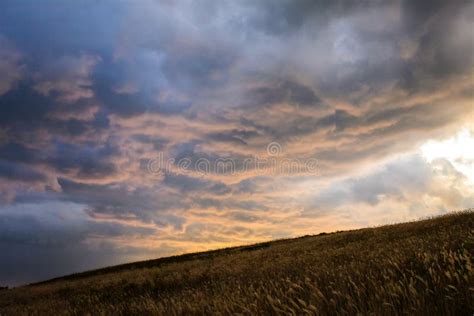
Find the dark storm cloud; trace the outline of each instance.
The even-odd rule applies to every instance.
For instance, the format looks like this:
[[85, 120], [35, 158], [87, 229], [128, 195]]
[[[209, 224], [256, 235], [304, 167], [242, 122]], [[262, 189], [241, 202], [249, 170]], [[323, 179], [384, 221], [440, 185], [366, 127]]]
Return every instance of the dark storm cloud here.
[[[59, 218], [47, 219], [36, 217], [32, 214], [23, 214], [8, 214], [2, 218], [0, 238], [4, 242], [9, 242], [22, 244], [41, 245], [66, 246], [83, 241], [88, 235], [96, 233], [109, 236], [120, 236], [132, 228], [126, 226], [103, 222], [103, 223], [91, 221], [87, 223], [79, 221], [77, 222], [68, 222], [67, 220]], [[143, 234], [153, 233], [153, 229], [135, 228], [134, 230]]]
[[317, 125], [322, 127], [333, 126], [335, 127], [335, 131], [339, 131], [343, 130], [348, 127], [352, 126], [356, 123], [357, 117], [350, 114], [343, 110], [337, 110], [332, 114], [322, 118], [319, 120]]
[[296, 113], [292, 116], [282, 118], [282, 121], [278, 121], [277, 124], [274, 123], [263, 125], [258, 124], [253, 121], [246, 119], [241, 120], [243, 125], [255, 128], [263, 135], [270, 137], [270, 139], [282, 141], [291, 141], [295, 137], [304, 136], [323, 130], [328, 129], [332, 130], [336, 133], [341, 132], [350, 127], [354, 127], [360, 124], [361, 119], [356, 116], [352, 115], [346, 111], [337, 109], [333, 113], [321, 117], [300, 115]]
[[177, 189], [184, 193], [190, 193], [198, 191], [200, 192], [213, 194], [214, 195], [221, 195], [225, 194], [230, 193], [230, 188], [225, 185], [224, 183], [208, 180], [193, 177], [185, 175], [176, 174], [170, 173], [166, 173], [164, 181], [164, 184]]
[[256, 9], [255, 13], [249, 20], [250, 29], [256, 29], [273, 36], [284, 36], [297, 31], [304, 27], [305, 23], [309, 20], [316, 23], [316, 26], [322, 26], [328, 23], [331, 19], [340, 17], [360, 8], [367, 9], [380, 6], [384, 2], [380, 1], [369, 1], [317, 0], [305, 0], [295, 1], [285, 0], [276, 2], [269, 0], [255, 2], [246, 0], [246, 4]]
[[85, 145], [78, 146], [73, 144], [57, 142], [48, 148], [31, 148], [18, 143], [11, 142], [0, 147], [0, 156], [4, 159], [9, 160], [13, 164], [17, 162], [28, 163], [34, 165], [46, 165], [60, 173], [75, 175], [80, 178], [100, 178], [114, 174], [117, 170], [114, 164], [108, 160], [119, 152], [117, 149], [109, 145], [98, 147], [93, 147]]
[[0, 95], [1, 95], [8, 91], [17, 84], [17, 82], [23, 78], [24, 72], [23, 65], [21, 61], [22, 57], [23, 57], [19, 50], [12, 46], [11, 43], [0, 34], [0, 73], [2, 73], [2, 76], [0, 80]]
[[322, 101], [311, 88], [293, 81], [286, 80], [281, 82], [273, 83], [267, 87], [265, 86], [256, 88], [249, 92], [248, 97], [250, 103], [248, 106], [252, 108], [260, 106], [271, 106], [283, 102], [287, 102], [296, 106], [323, 106]]
[[17, 88], [12, 90], [0, 97], [0, 121], [3, 126], [17, 123], [30, 124], [36, 124], [47, 116], [52, 111], [55, 109], [55, 103], [47, 97], [41, 95], [33, 90], [29, 84], [22, 84]]
[[433, 85], [433, 81], [449, 78], [466, 72], [474, 63], [474, 38], [468, 26], [474, 10], [470, 1], [460, 1], [451, 2], [439, 1], [404, 1], [402, 6], [404, 15], [403, 20], [407, 35], [417, 48], [415, 53], [408, 63], [403, 75], [400, 79], [400, 85], [410, 91], [418, 90], [428, 86]]
[[[97, 99], [108, 113], [116, 114], [125, 117], [131, 117], [148, 113], [158, 113], [173, 114], [180, 113], [188, 109], [190, 105], [189, 101], [166, 100], [160, 101], [158, 96], [163, 88], [160, 78], [161, 74], [161, 70], [160, 65], [155, 65], [153, 59], [149, 60], [145, 58], [138, 63], [125, 64], [119, 61], [116, 62], [106, 61], [101, 62], [97, 67], [93, 75], [94, 83], [93, 90]], [[120, 82], [121, 78], [130, 78], [135, 78], [135, 82]], [[133, 88], [124, 89], [128, 84]], [[135, 85], [140, 88], [135, 89]]]
[[[313, 51], [315, 59], [326, 63], [317, 66], [312, 75], [318, 77], [318, 86], [326, 95], [335, 96], [339, 95], [356, 104], [364, 103], [365, 98], [344, 95], [358, 90], [369, 84], [371, 93], [384, 88], [388, 84], [396, 82], [406, 90], [415, 91], [430, 87], [440, 80], [464, 73], [473, 66], [474, 40], [468, 26], [473, 9], [469, 1], [403, 1], [399, 4], [374, 1], [365, 2], [337, 1], [325, 2], [311, 1], [305, 2], [283, 1], [277, 4], [273, 2], [257, 2], [254, 7], [261, 9], [262, 15], [256, 14], [253, 19], [260, 22], [250, 24], [278, 38], [289, 40], [296, 36], [313, 35], [317, 50]], [[305, 53], [295, 51], [304, 57]], [[312, 49], [304, 46], [299, 49]]]
[[20, 165], [5, 161], [0, 160], [0, 176], [9, 180], [16, 180], [28, 182], [38, 182], [45, 181], [47, 176], [30, 168]]
[[139, 142], [141, 142], [145, 144], [151, 144], [156, 151], [160, 151], [164, 149], [168, 143], [168, 140], [159, 137], [146, 135], [144, 134], [138, 134], [133, 136], [133, 139]]
[[96, 135], [108, 127], [108, 118], [100, 112], [95, 113], [90, 119], [78, 119], [73, 116], [81, 117], [82, 113], [86, 113], [92, 109], [93, 104], [86, 102], [77, 102], [72, 105], [66, 105], [59, 103], [51, 97], [45, 96], [37, 92], [32, 89], [29, 82], [24, 82], [17, 87], [0, 97], [0, 124], [5, 130], [6, 136], [17, 141], [22, 140], [30, 142], [34, 139], [39, 142], [44, 140], [40, 138], [50, 135], [56, 135], [56, 137], [77, 137], [89, 133], [94, 133]]
[[256, 166], [245, 162], [249, 159], [253, 156], [233, 153], [231, 157], [226, 156], [216, 153], [199, 150], [198, 146], [210, 141], [214, 142], [216, 141], [228, 144], [243, 146], [248, 145], [244, 139], [248, 139], [257, 135], [250, 131], [236, 130], [229, 131], [231, 132], [226, 131], [221, 133], [207, 134], [201, 139], [178, 144], [171, 149], [173, 160], [173, 164], [180, 169], [180, 164], [183, 164], [183, 168], [187, 171], [196, 171], [200, 173], [204, 172], [210, 174], [231, 175], [243, 170], [255, 167]]
[[209, 209], [214, 208], [220, 211], [227, 210], [232, 210], [239, 209], [247, 211], [262, 210], [268, 210], [268, 207], [265, 205], [256, 201], [248, 200], [243, 201], [221, 200], [210, 198], [196, 198], [194, 203], [200, 207], [204, 209]]
[[12, 162], [32, 163], [40, 160], [38, 159], [42, 159], [36, 155], [40, 152], [38, 152], [33, 149], [27, 147], [20, 144], [12, 142], [0, 147], [0, 153], [2, 158], [6, 160], [10, 160]]
[[159, 190], [159, 188], [141, 188], [138, 190], [130, 190], [124, 185], [108, 185], [86, 184], [72, 181], [65, 179], [59, 179], [58, 181], [61, 187], [65, 200], [90, 206], [89, 213], [91, 216], [110, 215], [114, 218], [129, 218], [129, 215], [145, 222], [155, 223], [162, 226], [165, 223], [170, 224], [178, 228], [183, 224], [184, 219], [168, 214], [163, 214], [164, 211], [182, 208], [188, 208], [189, 202], [184, 200], [178, 195], [168, 190], [165, 192]]
[[[120, 25], [125, 9], [122, 4], [115, 3], [112, 10], [110, 6], [113, 2], [87, 0], [81, 4], [68, 1], [60, 3], [55, 0], [48, 0], [41, 3], [30, 0], [20, 2], [7, 0], [2, 3], [2, 9], [0, 13], [0, 22], [2, 34], [14, 41], [20, 50], [42, 57], [46, 56], [65, 55], [82, 51], [96, 51], [105, 54], [111, 54], [118, 35]], [[104, 18], [108, 20], [104, 24]]]
[[117, 171], [115, 165], [112, 163], [105, 160], [118, 154], [118, 149], [111, 146], [106, 146], [98, 148], [83, 146], [77, 146], [70, 144], [62, 144], [60, 143], [55, 145], [54, 155], [48, 158], [47, 162], [56, 169], [62, 172], [66, 172], [77, 169], [77, 173], [78, 177], [87, 178], [100, 178], [114, 173]]
[[228, 75], [227, 73], [230, 69], [235, 58], [231, 50], [223, 48], [216, 48], [208, 45], [204, 46], [192, 47], [179, 52], [174, 52], [173, 56], [168, 59], [171, 59], [163, 64], [163, 72], [166, 78], [184, 90], [191, 89], [196, 89], [207, 88], [211, 85], [216, 88], [225, 83]]
[[271, 177], [259, 176], [251, 178], [240, 181], [236, 186], [236, 189], [241, 193], [251, 193], [253, 194], [264, 193], [264, 186], [269, 184], [273, 181]]
[[234, 143], [238, 145], [247, 145], [246, 139], [252, 138], [253, 137], [258, 136], [258, 132], [251, 130], [245, 130], [236, 129], [229, 131], [212, 133], [207, 135], [207, 138], [211, 140], [225, 142]]
[[100, 242], [93, 247], [87, 246], [91, 244], [90, 236], [106, 236], [110, 238], [125, 236], [147, 235], [154, 233], [154, 229], [127, 226], [116, 223], [98, 222], [88, 219], [76, 204], [55, 202], [42, 205], [32, 204], [20, 204], [3, 209], [0, 219], [0, 247], [2, 254], [0, 261], [0, 279], [3, 284], [17, 285], [26, 282], [38, 281], [53, 277], [63, 273], [78, 272], [101, 266], [109, 265], [127, 260], [128, 252], [134, 251], [128, 247], [118, 250], [116, 246], [106, 241]]

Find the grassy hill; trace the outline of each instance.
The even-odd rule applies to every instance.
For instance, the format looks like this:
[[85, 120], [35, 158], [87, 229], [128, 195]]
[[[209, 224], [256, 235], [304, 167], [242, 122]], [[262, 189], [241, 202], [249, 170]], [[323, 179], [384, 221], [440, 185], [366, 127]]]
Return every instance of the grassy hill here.
[[159, 259], [117, 266], [69, 276], [0, 292], [0, 315], [42, 314], [47, 315], [103, 314], [110, 315], [242, 314], [276, 315], [280, 314], [305, 315], [363, 314], [388, 315], [472, 315], [474, 310], [474, 214], [471, 210], [422, 221], [299, 238]]

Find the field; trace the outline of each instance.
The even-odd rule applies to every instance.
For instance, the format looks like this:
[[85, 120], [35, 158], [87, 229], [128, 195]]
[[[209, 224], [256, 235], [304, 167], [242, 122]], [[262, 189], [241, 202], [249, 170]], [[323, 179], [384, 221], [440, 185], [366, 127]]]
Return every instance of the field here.
[[303, 237], [248, 246], [160, 259], [113, 267], [65, 277], [38, 284], [0, 291], [0, 315], [38, 314], [43, 315], [189, 315], [229, 314], [252, 315], [333, 315], [337, 314], [352, 315], [474, 315], [474, 212], [471, 210], [421, 221], [373, 228]]

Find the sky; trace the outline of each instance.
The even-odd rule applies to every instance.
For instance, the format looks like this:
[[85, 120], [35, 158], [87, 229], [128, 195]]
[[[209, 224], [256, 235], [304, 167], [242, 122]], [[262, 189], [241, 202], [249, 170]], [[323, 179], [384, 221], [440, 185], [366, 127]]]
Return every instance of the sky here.
[[5, 0], [0, 2], [0, 285], [18, 285], [76, 272], [120, 263], [283, 238], [414, 220], [474, 207], [474, 1], [351, 1], [333, 0], [147, 1], [105, 0], [59, 1]]

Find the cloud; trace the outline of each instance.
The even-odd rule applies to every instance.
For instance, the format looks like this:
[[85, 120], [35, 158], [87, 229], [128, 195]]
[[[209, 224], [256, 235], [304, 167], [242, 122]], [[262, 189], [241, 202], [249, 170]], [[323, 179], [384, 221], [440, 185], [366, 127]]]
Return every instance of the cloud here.
[[153, 223], [159, 226], [164, 226], [169, 225], [178, 229], [186, 219], [173, 215], [171, 211], [188, 208], [190, 202], [173, 192], [162, 187], [140, 188], [129, 187], [125, 184], [89, 184], [77, 182], [65, 179], [58, 179], [63, 195], [62, 197], [67, 201], [88, 205], [88, 214], [92, 216], [97, 216], [106, 215], [112, 218], [137, 220], [146, 223]]
[[[391, 203], [404, 206], [410, 210], [412, 218], [416, 218], [425, 212], [434, 212], [439, 209], [444, 210], [469, 208], [473, 201], [474, 193], [465, 176], [454, 168], [450, 162], [444, 159], [440, 159], [430, 163], [418, 154], [395, 159], [365, 174], [333, 182], [326, 188], [320, 191], [310, 202], [309, 213], [319, 209], [370, 208], [375, 210]], [[375, 216], [372, 221], [378, 220]]]
[[34, 84], [34, 89], [38, 92], [46, 96], [53, 95], [60, 101], [68, 103], [74, 102], [84, 98], [93, 98], [92, 82], [90, 78], [91, 73], [95, 66], [101, 59], [98, 57], [87, 55], [83, 55], [78, 57], [70, 56], [63, 56], [59, 59], [48, 63], [48, 68], [41, 70], [35, 77], [37, 83]]
[[[24, 282], [38, 281], [57, 276], [58, 271], [62, 273], [79, 272], [99, 266], [104, 266], [129, 260], [136, 256], [134, 247], [122, 246], [111, 242], [111, 238], [127, 235], [131, 239], [137, 236], [151, 234], [155, 231], [150, 228], [128, 226], [123, 224], [106, 222], [97, 222], [88, 217], [82, 210], [84, 206], [75, 203], [55, 201], [37, 204], [24, 203], [2, 208], [0, 223], [0, 248], [3, 254], [0, 260], [0, 278], [9, 285]], [[155, 250], [155, 255], [159, 254], [161, 250]], [[162, 254], [168, 250], [163, 249]]]
[[24, 73], [24, 65], [21, 63], [23, 55], [15, 48], [11, 45], [9, 41], [0, 34], [0, 73], [2, 74], [2, 78], [0, 80], [0, 96], [4, 94], [13, 88], [16, 83], [23, 77]]
[[37, 148], [27, 147], [21, 144], [10, 142], [0, 148], [0, 152], [3, 158], [10, 161], [13, 167], [15, 163], [27, 163], [38, 166], [47, 166], [60, 174], [68, 175], [74, 177], [87, 179], [102, 178], [112, 175], [117, 172], [116, 167], [109, 159], [117, 153], [117, 149], [109, 145], [99, 147], [87, 146], [79, 146], [71, 144], [58, 142], [46, 148]]
[[[398, 221], [473, 205], [473, 190], [453, 164], [443, 160], [428, 162], [414, 153], [426, 140], [443, 138], [472, 123], [474, 48], [472, 15], [474, 6], [470, 1], [397, 1], [389, 3], [375, 1], [206, 1], [202, 3], [182, 1], [143, 1], [140, 5], [112, 1], [88, 2], [88, 6], [43, 1], [41, 8], [29, 1], [0, 3], [0, 213], [4, 219], [0, 224], [0, 248], [9, 254], [0, 264], [17, 277], [22, 273], [13, 266], [29, 267], [25, 260], [41, 262], [42, 270], [20, 279], [32, 280], [100, 265], [182, 251], [198, 250], [310, 233]], [[246, 158], [318, 160], [318, 173], [262, 174], [255, 165], [243, 168]], [[212, 166], [228, 158], [234, 162], [234, 172], [212, 169], [205, 174], [195, 165], [204, 159]], [[151, 172], [148, 163], [162, 154], [165, 159], [174, 159], [166, 173]], [[266, 150], [270, 142], [277, 142], [281, 150], [275, 157]], [[180, 168], [180, 158], [192, 164], [185, 173]], [[42, 257], [50, 255], [55, 263], [49, 269]], [[87, 264], [79, 258], [97, 256], [97, 260]], [[77, 256], [66, 246], [75, 245]]]
[[0, 177], [12, 180], [17, 180], [27, 182], [36, 182], [45, 181], [46, 177], [42, 174], [28, 167], [26, 167], [5, 161], [0, 161]]
[[179, 189], [182, 193], [190, 193], [194, 191], [199, 191], [212, 194], [219, 195], [225, 194], [230, 192], [230, 189], [223, 183], [207, 180], [192, 177], [184, 175], [175, 174], [167, 173], [164, 180], [164, 184], [169, 186], [175, 188]]

